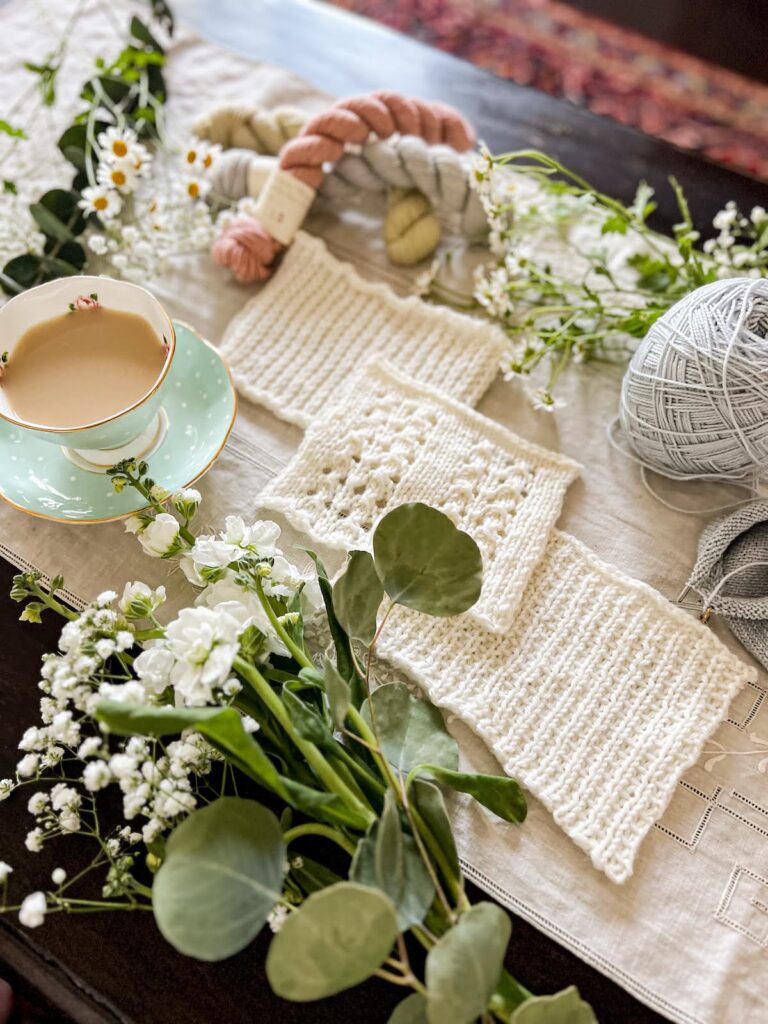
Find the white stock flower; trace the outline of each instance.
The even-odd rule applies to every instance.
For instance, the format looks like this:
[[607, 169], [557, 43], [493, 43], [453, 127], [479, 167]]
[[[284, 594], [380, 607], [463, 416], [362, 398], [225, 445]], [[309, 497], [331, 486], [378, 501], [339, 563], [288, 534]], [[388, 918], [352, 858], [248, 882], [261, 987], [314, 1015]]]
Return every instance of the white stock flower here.
[[175, 662], [175, 658], [171, 651], [163, 647], [150, 647], [145, 650], [135, 659], [133, 667], [146, 691], [159, 695], [170, 683], [171, 670]]
[[225, 602], [212, 609], [201, 607], [183, 609], [176, 620], [168, 625], [166, 633], [169, 648], [176, 660], [171, 672], [171, 681], [178, 695], [190, 706], [200, 706], [212, 701], [214, 689], [221, 686], [229, 677], [233, 661], [238, 651], [238, 637], [247, 624], [248, 614], [244, 606], [237, 602]]
[[140, 543], [145, 553], [153, 557], [168, 557], [178, 551], [180, 544], [179, 537], [180, 525], [174, 516], [169, 513], [160, 513], [150, 522], [146, 526], [138, 535]]
[[141, 517], [136, 515], [132, 515], [126, 520], [124, 526], [125, 532], [135, 534], [133, 535], [140, 534], [147, 527], [147, 521]]
[[140, 581], [126, 583], [118, 607], [130, 618], [143, 618], [152, 614], [166, 600], [166, 591], [164, 586], [160, 586], [153, 590], [146, 584]]
[[22, 925], [29, 928], [36, 928], [43, 924], [47, 908], [47, 902], [45, 894], [41, 891], [37, 891], [26, 896], [23, 901], [19, 911], [19, 920]]
[[197, 510], [202, 499], [200, 492], [192, 488], [182, 488], [172, 494], [171, 499], [173, 504], [176, 509], [187, 521], [193, 517]]

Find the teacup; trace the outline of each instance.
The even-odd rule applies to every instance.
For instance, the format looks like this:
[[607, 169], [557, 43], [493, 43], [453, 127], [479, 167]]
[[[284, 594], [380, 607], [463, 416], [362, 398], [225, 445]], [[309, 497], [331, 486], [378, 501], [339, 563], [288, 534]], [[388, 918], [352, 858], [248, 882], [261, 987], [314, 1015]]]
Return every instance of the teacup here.
[[141, 286], [105, 277], [81, 275], [59, 279], [40, 285], [14, 297], [0, 309], [0, 351], [6, 353], [9, 365], [13, 359], [14, 348], [32, 327], [61, 315], [69, 309], [80, 309], [92, 301], [91, 296], [96, 294], [100, 305], [104, 308], [138, 315], [147, 323], [166, 350], [166, 357], [158, 377], [145, 395], [128, 407], [117, 407], [109, 416], [90, 421], [86, 415], [81, 426], [56, 427], [40, 422], [28, 422], [18, 417], [0, 386], [0, 417], [23, 430], [34, 431], [38, 438], [59, 445], [67, 458], [82, 468], [99, 473], [126, 457], [145, 458], [160, 446], [167, 430], [167, 417], [162, 407], [176, 346], [175, 331], [170, 318], [156, 298]]

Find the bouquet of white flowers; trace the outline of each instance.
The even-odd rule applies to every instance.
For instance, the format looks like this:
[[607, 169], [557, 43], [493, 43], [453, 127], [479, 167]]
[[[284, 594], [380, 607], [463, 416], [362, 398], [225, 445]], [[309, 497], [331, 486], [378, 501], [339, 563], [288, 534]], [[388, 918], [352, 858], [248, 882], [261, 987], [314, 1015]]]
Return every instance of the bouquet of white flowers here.
[[[125, 461], [110, 471], [116, 488], [132, 486], [145, 496], [149, 508], [126, 522], [148, 555], [177, 562], [196, 595], [171, 621], [161, 621], [165, 590], [134, 581], [119, 595], [107, 590], [78, 614], [57, 600], [61, 577], [45, 588], [38, 573], [17, 575], [11, 596], [25, 605], [21, 618], [35, 623], [48, 608], [66, 618], [57, 652], [43, 658], [39, 723], [24, 731], [15, 779], [0, 780], [0, 800], [30, 789], [28, 808], [36, 821], [25, 842], [32, 853], [65, 834], [92, 838], [95, 856], [70, 875], [56, 868], [51, 888], [10, 900], [11, 866], [0, 861], [0, 912], [15, 911], [27, 927], [41, 926], [47, 914], [127, 909], [151, 911], [167, 942], [184, 954], [215, 962], [248, 946], [266, 924], [275, 932], [267, 960], [267, 975], [276, 994], [296, 1001], [322, 999], [375, 975], [412, 990], [391, 1021], [463, 1024], [476, 1020], [590, 1022], [595, 1017], [573, 987], [551, 997], [534, 997], [502, 968], [512, 925], [504, 911], [490, 902], [469, 905], [441, 786], [468, 794], [509, 822], [523, 822], [527, 805], [515, 779], [460, 772], [458, 750], [437, 709], [400, 683], [373, 684], [374, 654], [385, 623], [399, 604], [426, 614], [457, 615], [472, 607], [480, 594], [482, 565], [477, 544], [441, 513], [420, 503], [400, 506], [379, 521], [371, 551], [352, 551], [335, 583], [312, 552], [315, 572], [305, 574], [282, 554], [278, 525], [229, 516], [218, 535], [196, 535], [192, 527], [201, 496], [190, 488], [170, 495], [147, 477], [147, 464]], [[308, 838], [335, 844], [343, 873], [306, 856]], [[123, 813], [113, 822], [101, 805], [104, 792], [118, 789]], [[427, 950], [423, 981], [411, 965], [413, 942]]]

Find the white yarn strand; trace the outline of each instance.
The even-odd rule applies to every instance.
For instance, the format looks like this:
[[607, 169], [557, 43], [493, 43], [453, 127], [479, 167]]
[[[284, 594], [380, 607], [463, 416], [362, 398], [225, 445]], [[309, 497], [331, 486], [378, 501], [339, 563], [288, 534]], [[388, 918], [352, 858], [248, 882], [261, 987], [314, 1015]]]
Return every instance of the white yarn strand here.
[[635, 354], [623, 381], [619, 417], [632, 457], [643, 466], [676, 480], [757, 480], [765, 475], [768, 463], [768, 280], [744, 278], [715, 282], [689, 294], [658, 319]]

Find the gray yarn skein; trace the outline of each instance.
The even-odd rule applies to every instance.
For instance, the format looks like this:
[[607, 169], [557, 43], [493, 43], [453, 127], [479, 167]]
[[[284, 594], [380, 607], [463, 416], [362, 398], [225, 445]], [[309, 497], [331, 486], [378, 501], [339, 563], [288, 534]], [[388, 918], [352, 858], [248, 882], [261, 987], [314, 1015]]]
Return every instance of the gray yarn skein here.
[[756, 479], [768, 470], [768, 280], [738, 277], [705, 285], [680, 300], [655, 322], [633, 357], [622, 384], [619, 417], [628, 443], [638, 463], [674, 479]]
[[[418, 137], [403, 136], [393, 140], [372, 142], [356, 153], [345, 153], [324, 180], [319, 193], [323, 199], [351, 202], [362, 192], [384, 194], [392, 188], [416, 188], [428, 197], [438, 215], [454, 229], [470, 237], [485, 235], [488, 230], [487, 218], [477, 195], [470, 186], [468, 164], [452, 148], [442, 145], [430, 146]], [[232, 149], [223, 153], [215, 163], [212, 175], [212, 190], [229, 199], [238, 199], [248, 195], [248, 172], [255, 155], [251, 150]]]

